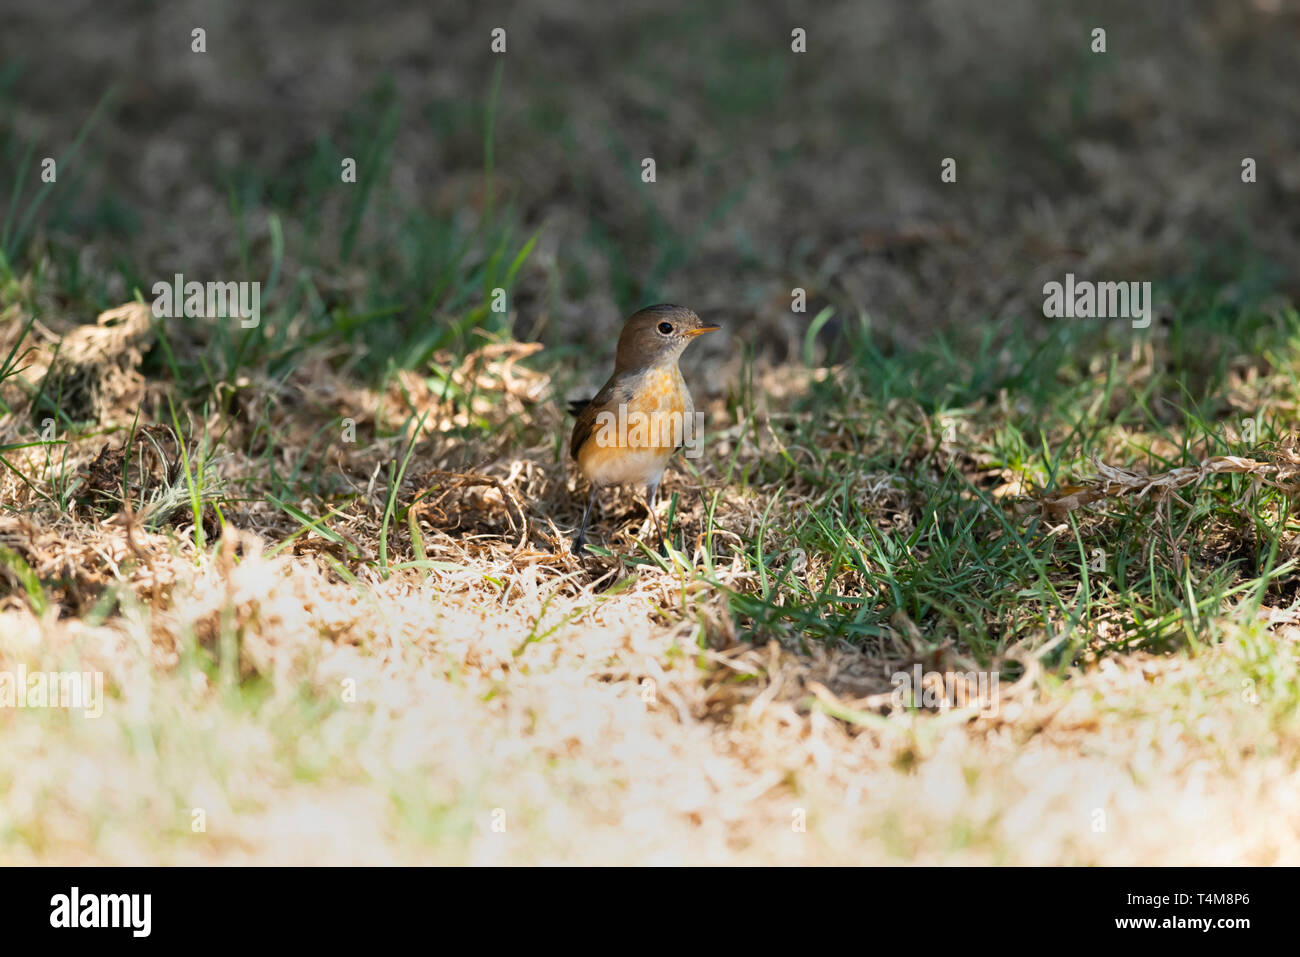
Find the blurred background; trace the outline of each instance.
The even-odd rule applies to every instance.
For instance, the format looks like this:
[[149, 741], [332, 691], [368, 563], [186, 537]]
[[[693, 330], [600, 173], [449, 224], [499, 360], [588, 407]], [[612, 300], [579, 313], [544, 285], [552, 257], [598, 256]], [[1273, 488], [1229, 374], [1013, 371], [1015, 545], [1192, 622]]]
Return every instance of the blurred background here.
[[[1300, 293], [1300, 70], [1300, 3], [1283, 0], [1075, 3], [946, 1], [829, 3], [479, 2], [206, 4], [57, 0], [9, 4], [0, 41], [0, 166], [7, 280], [31, 282], [45, 324], [81, 323], [179, 271], [196, 280], [261, 279], [270, 336], [315, 336], [341, 347], [358, 366], [415, 365], [476, 329], [603, 351], [625, 314], [650, 301], [681, 301], [728, 329], [706, 348], [721, 355], [746, 347], [778, 362], [801, 350], [810, 320], [828, 305], [836, 308], [815, 346], [832, 350], [841, 318], [866, 313], [887, 348], [918, 346], [941, 329], [959, 339], [1016, 316], [1041, 326], [1042, 284], [1072, 271], [1082, 278], [1155, 281], [1159, 290], [1207, 277], [1231, 294]], [[486, 309], [487, 290], [509, 287], [508, 315]], [[57, 188], [41, 187], [39, 160], [59, 159]], [[342, 158], [357, 159], [358, 182], [340, 182]], [[808, 291], [807, 313], [791, 313], [792, 288]], [[1243, 157], [1257, 161], [1258, 183], [1241, 183]], [[957, 160], [957, 182], [940, 182], [943, 158]], [[493, 28], [506, 29], [506, 53], [490, 51]], [[807, 53], [791, 52], [793, 29], [806, 30]], [[645, 157], [656, 160], [656, 183], [640, 180]], [[192, 51], [193, 29], [205, 30], [206, 53]], [[1096, 27], [1105, 30], [1106, 53], [1091, 51]]]

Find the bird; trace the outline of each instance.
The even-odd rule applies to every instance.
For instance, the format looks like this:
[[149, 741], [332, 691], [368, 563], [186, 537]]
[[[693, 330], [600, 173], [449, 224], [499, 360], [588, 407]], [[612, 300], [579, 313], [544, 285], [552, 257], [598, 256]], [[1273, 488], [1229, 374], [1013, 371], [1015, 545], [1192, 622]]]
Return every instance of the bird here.
[[659, 304], [642, 308], [627, 319], [618, 340], [613, 375], [592, 399], [569, 402], [569, 411], [577, 417], [570, 442], [570, 454], [592, 487], [580, 527], [571, 547], [574, 555], [583, 553], [587, 523], [599, 489], [610, 486], [634, 485], [644, 488], [646, 505], [657, 529], [660, 552], [664, 551], [664, 538], [655, 509], [658, 487], [670, 459], [684, 439], [691, 439], [695, 421], [693, 400], [677, 362], [688, 345], [699, 335], [721, 329], [715, 325], [705, 325], [692, 309], [672, 304]]

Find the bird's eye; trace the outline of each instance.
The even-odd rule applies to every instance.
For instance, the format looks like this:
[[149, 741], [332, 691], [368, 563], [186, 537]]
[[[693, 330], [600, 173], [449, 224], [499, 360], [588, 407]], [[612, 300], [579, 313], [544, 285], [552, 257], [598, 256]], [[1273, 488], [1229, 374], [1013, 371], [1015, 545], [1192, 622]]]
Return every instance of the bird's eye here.
[[661, 334], [668, 335], [673, 332], [673, 327], [671, 323], [667, 322], [662, 322], [657, 326], [658, 330]]

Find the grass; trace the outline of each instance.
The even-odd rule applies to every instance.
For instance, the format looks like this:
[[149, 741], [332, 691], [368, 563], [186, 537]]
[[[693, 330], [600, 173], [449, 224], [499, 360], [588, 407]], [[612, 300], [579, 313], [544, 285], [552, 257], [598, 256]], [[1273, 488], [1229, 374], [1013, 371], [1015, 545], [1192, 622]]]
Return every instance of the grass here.
[[[81, 258], [80, 245], [112, 247], [140, 213], [117, 195], [97, 200], [98, 220], [15, 187], [5, 212], [0, 279], [0, 461], [6, 466], [0, 522], [0, 664], [101, 671], [109, 700], [105, 721], [79, 721], [60, 711], [0, 710], [0, 861], [887, 862], [1105, 863], [1295, 861], [1276, 833], [1296, 818], [1284, 799], [1300, 755], [1291, 720], [1299, 703], [1293, 484], [1267, 482], [1262, 468], [1211, 474], [1168, 495], [1111, 492], [1080, 508], [1061, 504], [1101, 466], [1157, 475], [1227, 455], [1269, 464], [1286, 459], [1300, 391], [1300, 316], [1268, 254], [1229, 244], [1192, 257], [1157, 289], [1164, 310], [1151, 328], [971, 314], [969, 328], [939, 328], [911, 340], [869, 315], [843, 280], [865, 266], [852, 236], [828, 253], [806, 239], [778, 252], [762, 245], [764, 180], [732, 174], [737, 155], [715, 141], [662, 140], [661, 175], [697, 205], [639, 183], [642, 142], [611, 125], [592, 144], [614, 160], [633, 211], [619, 220], [600, 214], [608, 186], [580, 162], [579, 125], [548, 86], [527, 106], [499, 61], [473, 101], [434, 97], [420, 109], [392, 79], [377, 81], [279, 166], [212, 161], [233, 230], [221, 277], [262, 282], [263, 322], [158, 320], [140, 367], [144, 397], [80, 421], [43, 379], [60, 346], [37, 326], [58, 308], [73, 316], [149, 297], [148, 265], [125, 254]], [[541, 352], [514, 340], [574, 299], [600, 296], [626, 310], [730, 256], [814, 291], [784, 360], [743, 331], [689, 374], [713, 435], [703, 459], [676, 462], [663, 496], [669, 554], [654, 551], [647, 516], [629, 493], [603, 496], [585, 561], [566, 551], [585, 496], [568, 467], [562, 399], [604, 372], [609, 359], [572, 337]], [[737, 134], [790, 94], [803, 71], [739, 41], [708, 64], [701, 114]], [[561, 187], [590, 215], [575, 241], [557, 246], [516, 185], [522, 167], [503, 152], [523, 113], [571, 159]], [[401, 131], [425, 123], [449, 149], [479, 149], [482, 167], [450, 204], [410, 197]], [[919, 663], [931, 671], [994, 671], [1002, 683], [998, 714], [892, 704], [891, 678]], [[1037, 129], [1063, 164], [1076, 126], [1089, 120], [1107, 72], [1070, 68], [1065, 113]], [[655, 75], [662, 41], [696, 20], [658, 19], [635, 52], [633, 76]], [[22, 184], [37, 150], [6, 125], [0, 144]], [[844, 136], [865, 143], [891, 111], [874, 102]], [[94, 115], [69, 153], [93, 161]], [[32, 431], [37, 406], [58, 425], [54, 440]], [[1100, 838], [1089, 824], [1100, 807], [1113, 823]], [[793, 809], [808, 811], [808, 831], [790, 829]], [[357, 182], [339, 179], [346, 157], [357, 160]], [[662, 103], [646, 122], [672, 125]]]
[[[314, 365], [318, 336], [273, 344], [262, 329], [254, 346], [221, 339], [215, 365], [201, 352], [189, 359], [161, 328], [158, 350], [175, 386], [165, 419], [178, 455], [167, 481], [132, 506], [153, 516], [157, 544], [212, 574], [230, 575], [229, 529], [253, 521], [267, 545], [271, 563], [317, 542], [331, 590], [353, 591], [379, 618], [358, 646], [376, 654], [380, 622], [393, 621], [376, 589], [385, 579], [424, 591], [465, 572], [498, 603], [519, 591], [521, 567], [489, 501], [463, 499], [459, 519], [415, 508], [436, 498], [437, 482], [420, 492], [421, 462], [470, 449], [534, 449], [525, 460], [548, 475], [546, 490], [523, 511], [536, 610], [509, 643], [512, 660], [547, 645], [654, 581], [666, 589], [648, 607], [653, 618], [693, 625], [677, 639], [697, 681], [713, 673], [706, 653], [719, 642], [719, 613], [744, 647], [774, 641], [798, 658], [841, 646], [881, 661], [898, 660], [900, 635], [918, 641], [908, 653], [924, 657], [948, 650], [1014, 681], [1025, 674], [1025, 652], [1043, 651], [1044, 680], [1066, 697], [1074, 669], [1105, 657], [1139, 652], [1204, 654], [1235, 643], [1251, 688], [1266, 688], [1274, 703], [1298, 697], [1290, 657], [1255, 624], [1262, 608], [1291, 609], [1293, 570], [1286, 543], [1296, 528], [1287, 494], [1229, 475], [1160, 502], [1130, 498], [1052, 518], [1036, 498], [1080, 478], [1092, 457], [1154, 472], [1195, 464], [1212, 455], [1252, 455], [1286, 440], [1285, 414], [1297, 397], [1294, 372], [1299, 318], [1294, 310], [1214, 303], [1210, 290], [1183, 286], [1172, 325], [1140, 337], [1079, 323], [1035, 337], [1019, 329], [984, 336], [973, 349], [943, 337], [909, 356], [888, 352], [865, 317], [841, 325], [827, 365], [813, 365], [815, 331], [834, 317], [828, 309], [816, 317], [805, 347], [802, 391], [787, 399], [767, 400], [762, 375], [747, 361], [733, 393], [714, 408], [718, 441], [689, 470], [705, 497], [679, 485], [670, 498], [673, 548], [665, 559], [620, 531], [584, 571], [540, 525], [566, 493], [557, 481], [566, 422], [554, 414], [520, 414], [480, 374], [496, 361], [442, 351], [408, 369], [391, 357], [427, 354], [431, 340], [413, 328], [414, 348], [398, 344], [374, 386], [396, 402], [368, 423], [371, 439], [355, 449], [370, 489], [344, 491], [313, 460], [337, 450], [338, 414], [278, 409], [277, 395], [302, 389], [284, 369], [306, 366], [341, 383], [364, 368]], [[205, 624], [179, 624], [182, 668], [152, 675], [174, 697], [199, 672], [225, 692], [205, 708], [230, 734], [279, 727], [257, 761], [294, 788], [347, 789], [358, 782], [389, 781], [395, 826], [447, 860], [474, 860], [475, 818], [493, 788], [479, 770], [452, 791], [427, 791], [427, 779], [357, 765], [337, 749], [362, 734], [373, 743], [384, 700], [372, 700], [364, 716], [344, 707], [319, 677], [286, 678], [318, 655], [307, 644], [294, 649], [295, 665], [271, 665], [249, 650], [247, 611], [226, 586]], [[93, 433], [71, 433], [58, 444], [9, 442], [6, 452], [43, 448], [45, 468], [21, 474], [31, 497], [23, 514], [61, 514], [78, 523], [112, 517], [111, 498], [80, 511], [69, 460]], [[50, 628], [49, 603], [68, 600], [61, 579], [37, 572], [20, 551], [6, 547], [3, 559], [12, 581]], [[813, 705], [848, 725], [897, 732], [878, 712], [832, 701]], [[988, 842], [987, 822], [952, 822], [960, 851]], [[58, 852], [40, 832], [10, 831], [8, 842], [38, 856]], [[596, 770], [543, 768], [524, 763], [510, 773], [544, 775], [553, 787]], [[489, 319], [481, 307], [469, 307], [448, 346]], [[128, 733], [175, 755], [161, 724]], [[491, 281], [506, 246], [501, 242], [468, 282]], [[25, 328], [8, 351], [6, 380], [19, 375]], [[203, 753], [233, 773], [225, 744], [210, 740]], [[889, 854], [919, 854], [923, 845], [896, 833]], [[524, 358], [537, 375], [564, 375], [552, 360]], [[119, 583], [110, 589], [124, 621], [132, 600]], [[501, 679], [489, 678], [474, 694], [492, 702]], [[900, 754], [930, 747], [916, 729]], [[521, 814], [541, 822], [548, 806], [524, 804]], [[512, 258], [507, 278], [524, 265], [531, 241]], [[240, 398], [261, 388], [266, 402], [248, 408]], [[1261, 372], [1250, 384], [1242, 380], [1243, 362]], [[606, 536], [627, 522], [617, 517], [603, 523]], [[722, 598], [704, 611], [700, 595]]]
[[[1069, 666], [1084, 652], [1200, 646], [1214, 635], [1220, 618], [1243, 594], [1289, 603], [1278, 545], [1295, 526], [1285, 492], [1252, 488], [1249, 475], [1204, 483], [1179, 500], [1114, 502], [1101, 515], [1072, 513], [1064, 524], [1034, 507], [1031, 496], [1088, 474], [1092, 455], [1155, 472], [1195, 464], [1212, 455], [1247, 455], [1285, 439], [1287, 430], [1256, 408], [1241, 409], [1240, 360], [1265, 356], [1276, 372], [1274, 401], [1294, 402], [1297, 316], [1291, 309], [1266, 316], [1247, 306], [1177, 313], [1168, 335], [1138, 340], [1124, 356], [1112, 332], [1081, 324], [1054, 331], [1039, 342], [1014, 330], [1003, 344], [986, 339], [970, 354], [941, 339], [918, 356], [882, 356], [865, 321], [850, 328], [841, 365], [815, 385], [796, 408], [769, 423], [769, 452], [751, 475], [728, 469], [730, 492], [766, 499], [752, 544], [740, 553], [757, 586], [731, 595], [745, 634], [755, 641], [774, 636], [806, 648], [810, 640], [878, 641], [891, 631], [890, 621], [900, 610], [938, 642], [951, 641], [987, 662], [1000, 660], [1012, 646], [1068, 636], [1058, 662]], [[764, 441], [753, 419], [731, 425], [756, 444]], [[1252, 442], [1241, 440], [1242, 421], [1252, 421]], [[708, 554], [706, 564], [724, 563], [726, 556]], [[1096, 643], [1103, 626], [1116, 637]]]

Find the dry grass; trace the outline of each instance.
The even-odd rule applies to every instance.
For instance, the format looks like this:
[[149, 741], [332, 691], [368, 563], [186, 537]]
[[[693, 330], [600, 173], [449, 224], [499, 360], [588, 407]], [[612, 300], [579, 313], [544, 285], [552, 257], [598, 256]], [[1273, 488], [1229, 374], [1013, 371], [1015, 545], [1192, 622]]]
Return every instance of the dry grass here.
[[[357, 416], [357, 442], [332, 441], [323, 457], [355, 490], [330, 511], [324, 535], [267, 504], [254, 467], [234, 453], [213, 464], [215, 488], [245, 482], [201, 551], [185, 504], [153, 531], [136, 518], [149, 481], [177, 481], [176, 449], [157, 443], [163, 460], [107, 522], [102, 504], [58, 510], [9, 472], [2, 492], [18, 509], [0, 525], [0, 538], [45, 584], [41, 614], [14, 580], [0, 620], [0, 670], [77, 668], [103, 671], [111, 699], [104, 718], [2, 710], [5, 863], [291, 862], [608, 863], [1295, 863], [1299, 819], [1287, 795], [1296, 787], [1300, 736], [1277, 720], [1290, 712], [1251, 671], [1259, 642], [1297, 634], [1286, 615], [1235, 626], [1229, 638], [1195, 656], [1104, 658], [1086, 673], [1043, 670], [1032, 642], [1014, 650], [1022, 677], [1001, 687], [995, 715], [978, 705], [933, 713], [900, 711], [889, 699], [889, 676], [918, 662], [937, 671], [975, 668], [962, 649], [932, 640], [900, 613], [883, 644], [814, 643], [802, 649], [742, 641], [726, 594], [757, 589], [757, 574], [720, 537], [712, 577], [686, 566], [571, 557], [564, 546], [580, 500], [545, 436], [563, 427], [538, 373], [517, 367], [523, 348], [491, 347], [458, 366], [457, 381], [475, 380], [482, 414], [506, 431], [521, 415], [535, 423], [511, 442], [467, 444], [452, 436], [460, 413], [431, 394], [358, 390], [310, 364], [280, 384], [271, 417], [280, 435], [309, 435], [320, 408], [346, 404]], [[429, 413], [397, 501], [413, 505], [419, 545], [409, 526], [392, 528], [387, 575], [376, 563], [387, 494], [385, 464], [401, 454], [399, 438], [368, 439], [409, 419], [408, 401]], [[740, 540], [754, 533], [768, 488], [724, 489], [713, 522]], [[617, 554], [631, 552], [639, 514], [628, 496], [600, 526]], [[63, 470], [80, 475], [130, 434], [74, 440]], [[867, 477], [858, 495], [886, 513], [902, 507], [892, 482]], [[192, 429], [229, 435], [245, 426], [236, 410]], [[740, 460], [775, 455], [776, 432], [737, 451]], [[28, 449], [14, 464], [39, 475], [46, 450]], [[780, 492], [797, 512], [812, 494], [795, 482]], [[1295, 687], [1294, 657], [1274, 688]], [[443, 467], [456, 455], [477, 462], [473, 470]], [[205, 812], [205, 831], [191, 830], [194, 808]], [[685, 508], [688, 533], [703, 516]], [[700, 479], [717, 479], [711, 458]]]
[[[84, 129], [108, 74], [124, 78], [42, 216], [0, 248], [0, 354], [19, 358], [0, 382], [0, 668], [102, 672], [105, 714], [0, 707], [0, 864], [297, 863], [1300, 864], [1300, 672], [1294, 422], [1300, 395], [1295, 239], [1300, 147], [1290, 60], [1300, 22], [1296, 3], [1104, 4], [1046, 15], [1029, 0], [990, 10], [963, 2], [692, 7], [637, 0], [602, 9], [553, 0], [509, 14], [511, 56], [488, 62], [483, 40], [500, 15], [482, 4], [384, 5], [309, 18], [293, 3], [211, 13], [209, 55], [189, 54], [190, 13], [168, 6], [125, 26], [109, 8], [32, 7], [0, 35], [0, 60], [59, 35], [61, 48], [0, 79], [0, 157], [58, 153]], [[712, 432], [707, 455], [670, 471], [663, 500], [676, 496], [672, 556], [649, 551], [650, 521], [631, 492], [603, 495], [585, 560], [567, 550], [586, 492], [566, 460], [563, 400], [603, 379], [619, 317], [658, 298], [687, 303], [728, 330], [691, 350], [684, 368]], [[1093, 278], [1154, 279], [1161, 303], [1147, 332], [1040, 322], [1042, 284], [1069, 271]], [[217, 322], [153, 321], [132, 295], [178, 270], [198, 280], [265, 280], [264, 325], [246, 337]], [[893, 676], [923, 671], [999, 674], [994, 700], [960, 677], [950, 703], [901, 707]], [[365, 189], [339, 189], [338, 157], [360, 156]], [[1092, 57], [1085, 40], [1096, 18], [1108, 26], [1112, 52]], [[808, 27], [810, 55], [786, 55], [791, 25]], [[938, 182], [939, 157], [959, 156], [959, 184]], [[504, 318], [480, 303], [495, 286], [510, 290]], [[1258, 159], [1259, 183], [1239, 184], [1241, 156]], [[636, 175], [645, 154], [660, 164], [653, 190]], [[808, 290], [808, 312], [790, 311], [792, 288]]]
[[[854, 716], [848, 690], [880, 682], [878, 663], [849, 648], [803, 656], [727, 643], [727, 611], [707, 589], [684, 590], [670, 574], [644, 574], [630, 587], [603, 596], [534, 555], [462, 562], [451, 549], [432, 552], [459, 568], [351, 584], [331, 575], [315, 558], [264, 558], [249, 539], [241, 562], [231, 561], [233, 535], [199, 566], [174, 553], [129, 577], [120, 616], [99, 625], [35, 615], [15, 599], [4, 612], [0, 664], [103, 669], [114, 698], [104, 719], [5, 713], [5, 863], [296, 862], [843, 863], [1295, 863], [1297, 736], [1271, 722], [1276, 713], [1243, 695], [1243, 651], [1222, 648], [1194, 661], [1137, 656], [1058, 685], [1030, 683], [1005, 696], [998, 717], [906, 715], [870, 722]], [[266, 678], [268, 698], [254, 707], [228, 703], [233, 691], [183, 660], [194, 647], [222, 647], [237, 646], [241, 672]], [[95, 549], [109, 568], [132, 562], [125, 531], [99, 536]], [[206, 833], [188, 830], [195, 807], [206, 812]], [[505, 811], [506, 833], [490, 829], [497, 808]], [[145, 535], [142, 546], [166, 551], [166, 539]], [[792, 827], [802, 810], [807, 833]]]

